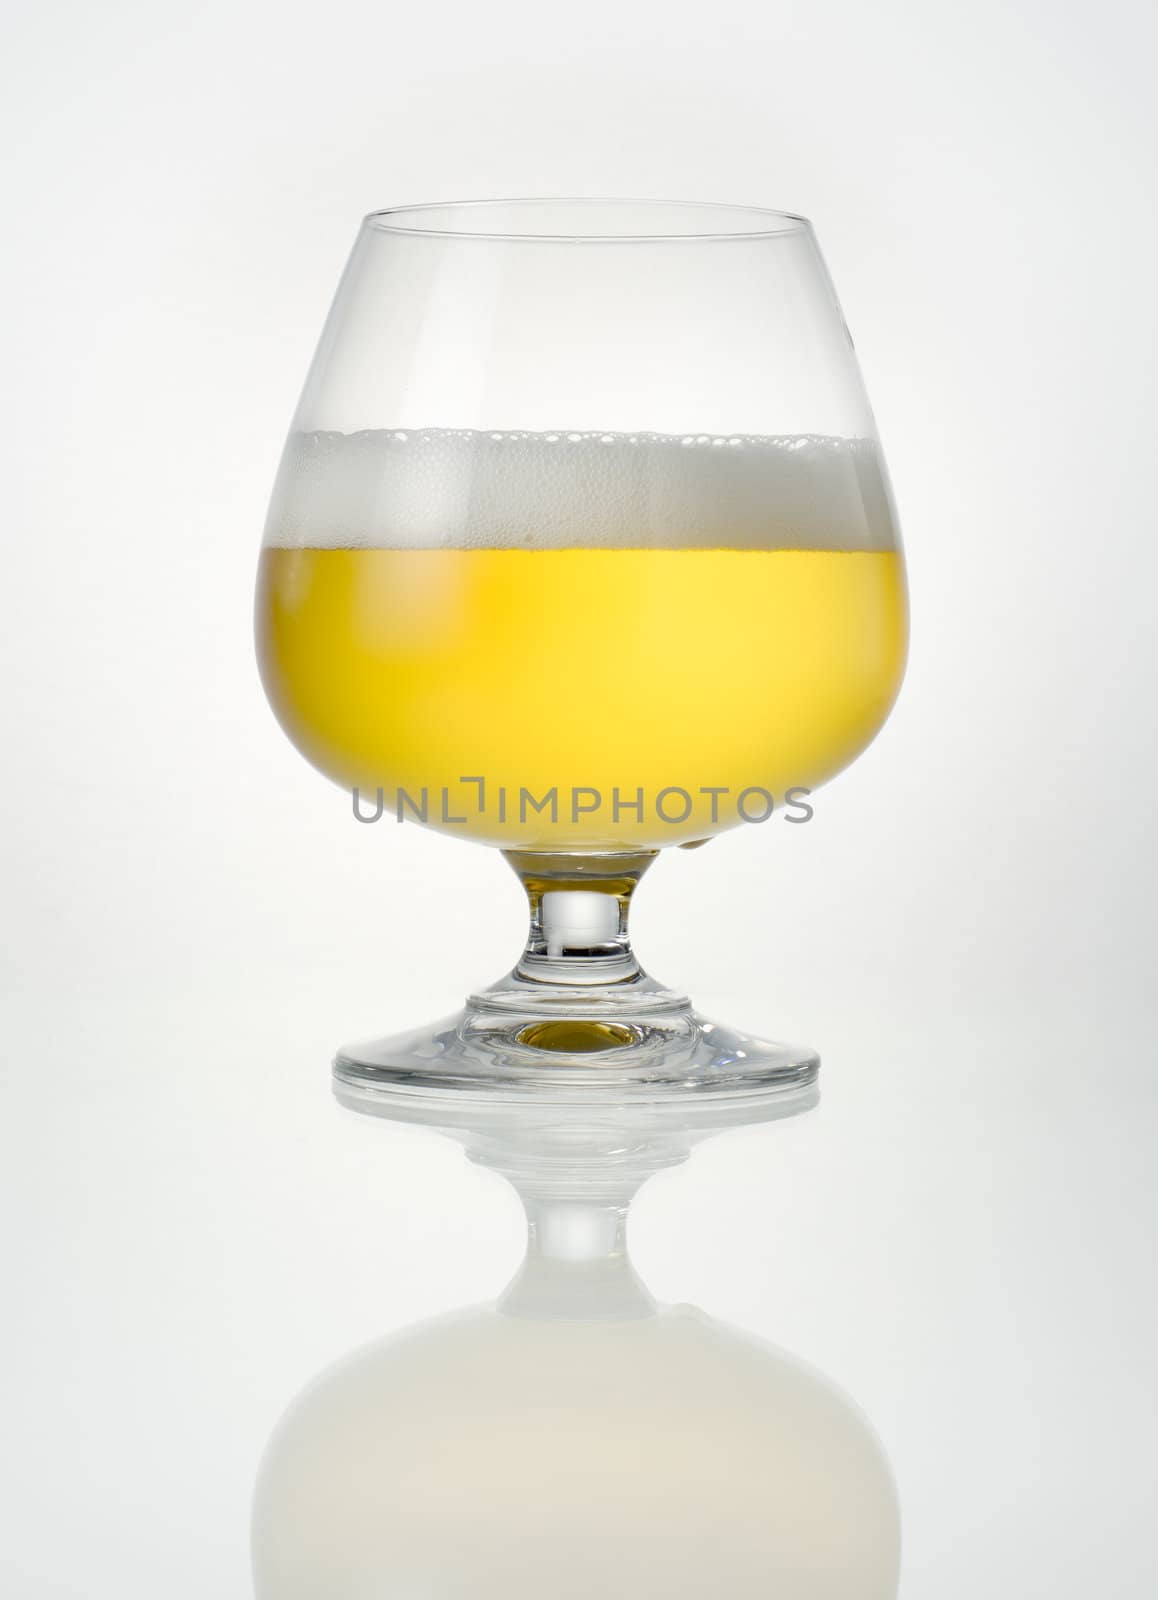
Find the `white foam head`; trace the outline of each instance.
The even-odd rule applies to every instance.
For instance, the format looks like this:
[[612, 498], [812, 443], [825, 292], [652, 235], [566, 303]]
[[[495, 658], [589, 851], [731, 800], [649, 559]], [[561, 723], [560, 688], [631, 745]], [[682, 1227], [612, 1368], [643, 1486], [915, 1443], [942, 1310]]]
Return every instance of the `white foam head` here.
[[268, 546], [315, 548], [701, 548], [889, 550], [898, 543], [891, 498], [878, 447], [872, 440], [809, 436], [779, 437], [422, 429], [291, 433], [275, 487], [265, 534]]

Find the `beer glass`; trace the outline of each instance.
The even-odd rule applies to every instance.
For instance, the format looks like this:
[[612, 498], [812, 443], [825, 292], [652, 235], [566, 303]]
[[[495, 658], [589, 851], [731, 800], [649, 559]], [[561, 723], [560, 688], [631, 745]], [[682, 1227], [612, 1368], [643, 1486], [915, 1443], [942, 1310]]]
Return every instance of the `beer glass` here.
[[298, 749], [370, 814], [499, 848], [525, 884], [531, 914], [527, 947], [511, 972], [441, 1022], [340, 1051], [335, 1070], [344, 1086], [369, 1095], [388, 1087], [640, 1098], [811, 1089], [817, 1055], [709, 1021], [639, 966], [628, 939], [628, 906], [640, 877], [663, 847], [699, 845], [724, 829], [809, 814], [811, 792], [855, 758], [884, 723], [901, 682], [908, 636], [903, 561], [887, 474], [851, 342], [810, 224], [800, 216], [748, 207], [581, 198], [436, 204], [374, 212], [362, 224], [293, 420], [268, 515], [258, 581], [257, 638], [262, 678], [273, 709]]

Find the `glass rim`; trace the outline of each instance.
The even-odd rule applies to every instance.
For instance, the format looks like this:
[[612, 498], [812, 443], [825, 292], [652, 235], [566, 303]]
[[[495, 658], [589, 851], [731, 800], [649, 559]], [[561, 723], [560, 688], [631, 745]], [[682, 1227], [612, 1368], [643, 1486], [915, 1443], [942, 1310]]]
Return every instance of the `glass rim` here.
[[[811, 224], [803, 214], [729, 202], [672, 200], [652, 197], [581, 196], [540, 196], [442, 201], [388, 207], [369, 212], [362, 221], [365, 227], [405, 236], [535, 243], [632, 244], [675, 242], [729, 242], [766, 239], [811, 232]], [[525, 211], [531, 220], [535, 212], [568, 207], [578, 215], [584, 208], [624, 209], [625, 219], [630, 213], [634, 225], [620, 229], [597, 229], [492, 226], [487, 221], [502, 211]], [[716, 225], [639, 227], [639, 214], [648, 210], [667, 213]], [[448, 213], [446, 224], [434, 225], [432, 213]], [[725, 214], [732, 219], [732, 226], [723, 226]], [[472, 218], [478, 218], [480, 226], [466, 225]]]

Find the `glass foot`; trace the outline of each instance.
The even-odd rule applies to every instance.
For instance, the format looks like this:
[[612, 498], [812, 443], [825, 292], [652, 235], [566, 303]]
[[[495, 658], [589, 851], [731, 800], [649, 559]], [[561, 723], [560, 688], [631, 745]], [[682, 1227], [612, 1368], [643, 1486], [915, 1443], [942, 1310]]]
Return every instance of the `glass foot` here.
[[609, 1016], [560, 1016], [549, 1012], [490, 1009], [473, 1003], [454, 1015], [422, 1029], [341, 1049], [333, 1062], [337, 1094], [344, 1103], [356, 1107], [385, 1093], [393, 1096], [408, 1090], [427, 1096], [441, 1091], [510, 1099], [525, 1094], [605, 1103], [623, 1098], [650, 1103], [696, 1098], [782, 1095], [804, 1111], [817, 1100], [818, 1055], [806, 1048], [763, 1040], [704, 1018], [687, 1006], [662, 1009], [609, 1008]]
[[504, 852], [529, 896], [530, 930], [522, 957], [507, 977], [470, 998], [458, 1014], [415, 1031], [342, 1049], [333, 1063], [338, 1093], [343, 1102], [368, 1110], [380, 1094], [473, 1094], [493, 1101], [530, 1093], [556, 1102], [629, 1100], [634, 1105], [752, 1096], [785, 1096], [784, 1113], [815, 1103], [819, 1058], [808, 1048], [766, 1041], [699, 1016], [686, 997], [649, 978], [636, 960], [626, 929], [631, 896], [657, 852], [593, 855]]

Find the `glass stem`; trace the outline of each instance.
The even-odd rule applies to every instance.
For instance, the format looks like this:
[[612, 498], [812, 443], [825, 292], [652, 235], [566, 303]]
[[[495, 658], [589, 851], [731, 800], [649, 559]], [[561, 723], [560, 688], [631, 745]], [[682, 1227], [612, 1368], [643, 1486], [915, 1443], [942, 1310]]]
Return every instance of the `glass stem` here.
[[467, 1007], [475, 1020], [514, 1015], [520, 1019], [514, 1041], [519, 1045], [570, 1056], [605, 1052], [641, 1042], [645, 1021], [686, 1028], [692, 1013], [686, 997], [667, 989], [644, 972], [633, 953], [628, 930], [629, 907], [636, 885], [659, 851], [595, 854], [504, 851], [527, 893], [530, 917], [527, 945], [514, 968], [496, 983], [470, 997]]
[[629, 908], [634, 889], [659, 852], [613, 853], [602, 855], [509, 851], [503, 853], [520, 879], [528, 896], [530, 923], [526, 947], [511, 976], [528, 984], [606, 986], [647, 980], [633, 953], [628, 930]]

